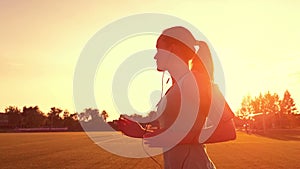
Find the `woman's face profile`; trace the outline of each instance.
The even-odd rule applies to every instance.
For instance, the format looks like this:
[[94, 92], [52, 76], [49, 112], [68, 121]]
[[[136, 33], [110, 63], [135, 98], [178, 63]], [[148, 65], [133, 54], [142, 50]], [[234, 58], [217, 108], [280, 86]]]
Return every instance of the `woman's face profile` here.
[[163, 49], [159, 49], [158, 47], [156, 55], [154, 57], [155, 61], [156, 59], [157, 70], [160, 71], [164, 71], [168, 70], [168, 64], [170, 57], [171, 53], [170, 52]]
[[166, 47], [169, 46], [171, 46], [161, 41], [157, 41], [157, 43], [156, 45], [157, 51], [154, 57], [155, 61], [156, 59], [157, 70], [160, 71], [164, 71], [168, 70], [168, 63], [170, 58], [172, 54], [170, 51], [170, 47]]

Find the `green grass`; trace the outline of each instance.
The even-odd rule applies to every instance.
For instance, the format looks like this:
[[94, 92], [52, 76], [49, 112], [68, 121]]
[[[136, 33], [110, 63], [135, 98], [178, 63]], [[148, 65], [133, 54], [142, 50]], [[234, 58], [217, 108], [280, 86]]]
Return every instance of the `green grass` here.
[[[0, 169], [28, 169], [32, 168], [41, 169], [48, 169], [52, 168], [59, 169], [108, 169], [148, 169], [158, 168], [156, 164], [150, 158], [138, 159], [124, 158], [107, 152], [92, 142], [86, 134], [82, 132], [76, 132], [72, 133], [0, 133]], [[300, 163], [299, 159], [300, 151], [300, 141], [294, 140], [287, 140], [275, 139], [267, 137], [263, 137], [258, 135], [249, 135], [239, 132], [237, 140], [229, 142], [207, 145], [208, 152], [218, 169], [242, 169], [246, 168], [263, 169], [272, 169], [276, 168], [289, 169], [295, 169], [300, 168]], [[154, 157], [163, 165], [162, 155]]]

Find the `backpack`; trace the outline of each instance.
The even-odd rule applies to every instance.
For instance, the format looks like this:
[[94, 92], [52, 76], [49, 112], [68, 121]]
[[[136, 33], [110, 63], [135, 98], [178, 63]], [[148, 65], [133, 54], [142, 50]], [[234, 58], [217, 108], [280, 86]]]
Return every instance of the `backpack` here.
[[228, 141], [236, 139], [236, 131], [233, 119], [234, 115], [234, 114], [224, 97], [219, 88], [216, 84], [213, 84], [212, 89], [212, 101], [211, 108], [205, 123], [201, 131], [199, 138], [199, 143], [207, 144], [210, 143], [215, 143]]

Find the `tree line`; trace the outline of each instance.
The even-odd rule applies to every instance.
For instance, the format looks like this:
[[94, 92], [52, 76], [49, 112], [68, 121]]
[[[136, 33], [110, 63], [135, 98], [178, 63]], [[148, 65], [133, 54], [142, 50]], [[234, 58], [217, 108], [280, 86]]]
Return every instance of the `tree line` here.
[[268, 91], [267, 93], [263, 94], [261, 93], [257, 96], [253, 98], [249, 95], [244, 97], [242, 101], [240, 109], [236, 112], [236, 116], [235, 122], [237, 127], [244, 127], [248, 128], [252, 130], [265, 130], [270, 129], [291, 128], [300, 127], [300, 116], [295, 104], [294, 100], [291, 96], [290, 92], [287, 89], [284, 93], [282, 100], [277, 93], [272, 93]]
[[24, 106], [21, 111], [21, 109], [15, 106], [10, 106], [5, 109], [4, 114], [6, 118], [7, 123], [2, 125], [1, 127], [7, 129], [31, 128], [49, 128], [50, 130], [56, 128], [66, 128], [70, 131], [83, 131], [82, 126], [80, 123], [84, 124], [88, 124], [96, 121], [102, 123], [104, 123], [108, 117], [108, 114], [104, 109], [100, 114], [98, 109], [86, 108], [83, 112], [79, 113], [71, 113], [67, 110], [63, 110], [56, 107], [52, 107], [48, 113], [44, 113], [40, 110], [38, 106], [32, 106], [28, 107]]
[[[50, 129], [59, 128], [66, 128], [70, 131], [76, 131], [89, 130], [93, 131], [97, 130], [112, 130], [107, 124], [108, 124], [117, 131], [117, 120], [107, 122], [107, 118], [109, 117], [108, 113], [104, 110], [100, 113], [99, 109], [89, 108], [84, 109], [83, 112], [77, 113], [71, 113], [67, 110], [63, 110], [60, 108], [52, 107], [49, 112], [45, 113], [40, 110], [38, 106], [30, 107], [25, 106], [21, 109], [15, 106], [10, 106], [5, 109], [5, 115], [7, 123], [6, 125], [1, 124], [1, 115], [0, 118], [0, 128], [8, 129], [29, 128], [46, 128]], [[291, 96], [290, 92], [286, 90], [281, 100], [278, 94], [268, 92], [264, 94], [261, 93], [257, 96], [253, 98], [249, 95], [244, 97], [242, 101], [241, 106], [235, 113], [236, 117], [234, 118], [237, 129], [238, 128], [246, 127], [252, 130], [262, 130], [278, 128], [289, 128], [300, 127], [300, 115], [296, 107], [294, 100]], [[144, 126], [149, 125], [158, 126], [157, 121], [153, 121], [156, 115], [156, 112], [152, 111], [145, 117], [135, 114], [129, 116], [124, 114], [120, 115], [120, 117], [127, 116], [139, 122]]]

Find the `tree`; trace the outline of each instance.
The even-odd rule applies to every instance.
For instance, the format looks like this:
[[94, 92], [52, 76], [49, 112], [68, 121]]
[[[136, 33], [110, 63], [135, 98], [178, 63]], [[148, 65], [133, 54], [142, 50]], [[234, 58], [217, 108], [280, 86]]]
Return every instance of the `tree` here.
[[83, 121], [87, 122], [89, 119], [89, 115], [86, 115], [85, 112], [82, 112], [78, 114], [78, 119], [81, 123]]
[[69, 114], [71, 113], [67, 110], [66, 109], [63, 113], [63, 127], [67, 127], [69, 129], [67, 130], [75, 131], [79, 131], [79, 130], [81, 131], [82, 129], [78, 120], [78, 113]]
[[253, 108], [254, 113], [261, 113], [263, 110], [263, 97], [261, 93], [260, 94], [259, 96], [254, 98], [251, 103], [251, 104]]
[[295, 104], [293, 98], [291, 98], [291, 95], [287, 89], [284, 94], [284, 96], [281, 102], [280, 103], [280, 112], [283, 114], [297, 114], [297, 109]]
[[54, 107], [53, 106], [48, 114], [48, 121], [50, 124], [50, 128], [57, 127], [61, 127], [62, 125], [62, 117], [61, 119], [60, 115], [63, 111], [62, 109]]
[[248, 119], [250, 116], [249, 115], [254, 113], [253, 106], [251, 103], [252, 103], [252, 99], [250, 95], [246, 96], [245, 96], [242, 101], [241, 106], [241, 108], [238, 112], [238, 116], [242, 118], [243, 119]]
[[280, 108], [279, 105], [279, 101], [280, 103], [279, 97], [277, 93], [272, 94], [271, 95], [269, 91], [264, 95], [264, 109], [266, 110], [264, 110], [267, 114], [274, 115], [278, 112]]
[[99, 110], [98, 109], [90, 108], [85, 108], [83, 113], [85, 117], [85, 118], [87, 121], [96, 120], [100, 118], [99, 114]]
[[291, 95], [288, 90], [286, 90], [283, 98], [280, 102], [280, 114], [281, 118], [280, 119], [280, 123], [281, 127], [285, 126], [288, 127], [293, 127], [293, 123], [295, 116], [293, 115], [297, 114], [297, 109], [293, 99], [291, 96]]
[[46, 117], [41, 110], [40, 111], [38, 106], [32, 107], [28, 107], [28, 109], [25, 105], [23, 108], [23, 112], [21, 113], [22, 117], [22, 126], [26, 128], [36, 128], [44, 126], [46, 121]]
[[8, 122], [9, 126], [13, 128], [17, 128], [21, 126], [21, 111], [18, 107], [12, 106], [10, 106], [5, 109], [5, 113], [7, 113], [8, 117]]
[[63, 119], [65, 119], [69, 117], [70, 117], [70, 112], [67, 110], [66, 109], [63, 113]]
[[242, 102], [241, 107], [238, 111], [238, 116], [239, 114], [240, 119], [245, 119], [245, 117], [249, 117], [248, 119], [252, 120], [251, 123], [260, 129], [264, 129], [264, 132], [268, 128], [275, 128], [287, 126], [290, 127], [294, 127], [293, 123], [297, 124], [296, 123], [296, 119], [297, 120], [295, 115], [297, 111], [294, 101], [291, 97], [290, 93], [286, 90], [283, 98], [281, 101], [277, 93], [270, 93], [269, 91], [263, 95], [261, 92], [258, 97], [253, 99], [249, 96], [244, 97]]
[[67, 110], [66, 109], [63, 113], [63, 119], [64, 127], [70, 127], [72, 124], [73, 119], [72, 118], [70, 115], [69, 111]]
[[78, 119], [78, 113], [76, 112], [77, 113], [70, 114], [70, 116], [73, 120], [78, 121], [79, 117]]
[[83, 111], [85, 112], [81, 112], [79, 117], [80, 119], [80, 123], [84, 130], [87, 131], [110, 131], [113, 129], [106, 123], [105, 123], [103, 118], [101, 118], [100, 114], [98, 109], [88, 108], [87, 108]]
[[279, 97], [277, 93], [272, 94], [268, 91], [264, 96], [263, 98], [262, 105], [262, 109], [264, 120], [263, 122], [265, 126], [263, 127], [271, 128], [275, 128], [277, 118], [276, 120], [276, 116], [277, 116], [279, 109]]
[[101, 114], [101, 116], [106, 123], [108, 117], [110, 116], [108, 114], [104, 109]]

